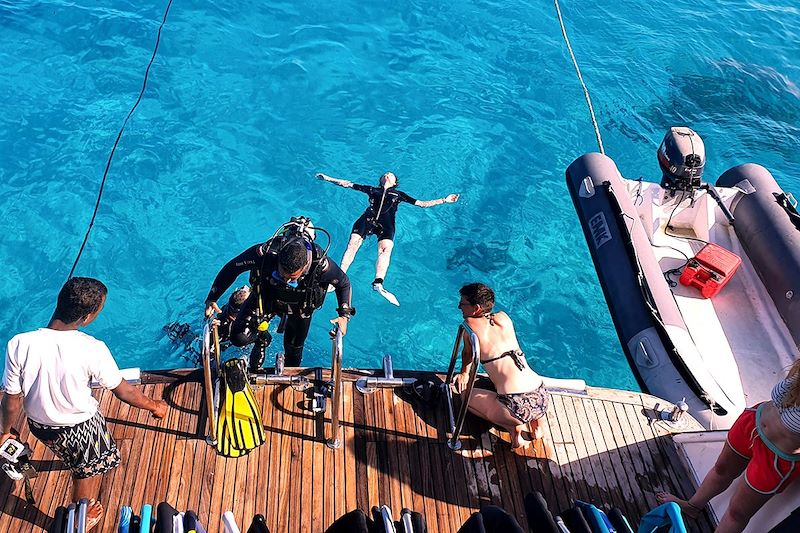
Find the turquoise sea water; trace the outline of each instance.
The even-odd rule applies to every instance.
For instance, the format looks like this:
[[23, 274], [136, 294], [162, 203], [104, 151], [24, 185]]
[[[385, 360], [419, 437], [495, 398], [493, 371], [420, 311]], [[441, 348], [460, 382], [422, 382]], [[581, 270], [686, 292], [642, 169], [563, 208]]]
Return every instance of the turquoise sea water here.
[[[172, 320], [190, 322], [199, 331], [204, 296], [221, 264], [248, 246], [263, 239], [291, 215], [305, 213], [333, 233], [332, 256], [339, 261], [352, 223], [365, 207], [365, 196], [311, 179], [316, 171], [371, 184], [387, 169], [399, 175], [403, 191], [423, 200], [461, 192], [461, 202], [425, 210], [405, 205], [400, 207], [396, 248], [386, 285], [403, 303], [395, 309], [371, 291], [376, 243], [368, 240], [350, 271], [358, 314], [346, 339], [345, 366], [377, 367], [382, 353], [392, 353], [398, 368], [445, 369], [459, 320], [457, 288], [467, 281], [484, 280], [496, 288], [499, 306], [513, 316], [523, 348], [539, 372], [560, 377], [580, 376], [597, 385], [636, 388], [620, 348], [564, 183], [563, 171], [574, 158], [596, 148], [588, 114], [550, 2], [291, 2], [174, 0], [143, 102], [128, 126], [114, 159], [97, 222], [76, 274], [100, 277], [111, 289], [106, 309], [88, 332], [105, 340], [123, 367], [166, 368], [188, 364], [161, 329]], [[120, 125], [139, 92], [166, 1], [58, 1], [0, 0], [0, 211], [4, 225], [0, 251], [5, 273], [0, 279], [0, 326], [6, 337], [45, 324], [89, 222], [105, 163]], [[562, 7], [572, 42], [592, 95], [606, 150], [627, 177], [659, 178], [655, 150], [669, 125], [690, 125], [704, 137], [708, 155], [706, 175], [711, 181], [730, 165], [751, 161], [766, 165], [786, 189], [800, 192], [800, 10], [791, 2], [625, 0], [617, 2], [563, 2]], [[315, 316], [304, 359], [307, 365], [328, 364], [327, 318], [334, 316], [334, 297]]]

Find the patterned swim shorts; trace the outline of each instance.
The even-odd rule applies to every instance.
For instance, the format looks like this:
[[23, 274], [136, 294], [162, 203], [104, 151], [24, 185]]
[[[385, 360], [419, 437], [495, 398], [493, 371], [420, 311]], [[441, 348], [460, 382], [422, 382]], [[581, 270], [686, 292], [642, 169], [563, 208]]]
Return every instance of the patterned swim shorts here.
[[524, 393], [498, 394], [497, 398], [500, 403], [507, 408], [511, 415], [518, 419], [523, 423], [527, 423], [531, 421], [545, 416], [549, 400], [549, 396], [542, 385], [532, 391]]
[[74, 477], [80, 479], [92, 477], [109, 471], [119, 465], [120, 461], [119, 451], [113, 438], [107, 428], [104, 417], [98, 409], [96, 414], [88, 420], [73, 426], [47, 426], [28, 419], [29, 428], [32, 434], [54, 452], [57, 457], [61, 459], [65, 466], [72, 471]]

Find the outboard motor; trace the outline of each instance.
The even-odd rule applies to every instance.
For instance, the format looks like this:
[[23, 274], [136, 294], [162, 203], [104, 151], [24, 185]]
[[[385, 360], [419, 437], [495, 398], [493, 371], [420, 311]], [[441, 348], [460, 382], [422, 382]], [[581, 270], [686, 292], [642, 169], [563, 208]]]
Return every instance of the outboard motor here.
[[688, 127], [672, 127], [665, 136], [658, 150], [658, 159], [662, 174], [661, 187], [668, 191], [672, 198], [678, 192], [688, 193], [689, 197], [693, 197], [695, 191], [701, 187], [701, 180], [705, 163], [705, 151], [703, 141], [699, 135]]

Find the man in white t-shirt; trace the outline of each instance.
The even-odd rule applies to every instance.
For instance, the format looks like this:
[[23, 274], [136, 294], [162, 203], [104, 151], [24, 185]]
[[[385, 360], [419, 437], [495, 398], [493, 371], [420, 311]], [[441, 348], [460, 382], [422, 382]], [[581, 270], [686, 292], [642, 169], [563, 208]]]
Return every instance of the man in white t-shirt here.
[[72, 472], [73, 482], [72, 502], [85, 498], [91, 500], [87, 525], [91, 527], [98, 523], [103, 513], [102, 505], [94, 500], [99, 491], [100, 476], [119, 465], [120, 457], [116, 444], [109, 431], [90, 386], [92, 380], [111, 390], [122, 402], [150, 411], [154, 418], [163, 418], [167, 410], [166, 402], [147, 397], [123, 379], [118, 367], [105, 343], [77, 330], [90, 324], [101, 313], [108, 290], [102, 282], [91, 278], [73, 277], [66, 282], [59, 293], [57, 306], [47, 327], [17, 335], [8, 342], [2, 386], [4, 394], [2, 401], [0, 429], [0, 445], [11, 436], [11, 424], [19, 418], [21, 409], [27, 415], [30, 432], [52, 450]]

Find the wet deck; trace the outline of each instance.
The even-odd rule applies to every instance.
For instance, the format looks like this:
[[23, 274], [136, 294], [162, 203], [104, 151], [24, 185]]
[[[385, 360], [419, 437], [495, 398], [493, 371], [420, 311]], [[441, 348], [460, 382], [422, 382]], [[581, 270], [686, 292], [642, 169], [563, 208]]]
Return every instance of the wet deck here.
[[[264, 514], [272, 532], [323, 532], [337, 517], [357, 507], [367, 512], [374, 505], [389, 504], [396, 520], [403, 506], [422, 513], [431, 532], [456, 532], [469, 515], [488, 503], [504, 507], [525, 527], [524, 495], [538, 489], [555, 511], [567, 508], [575, 498], [621, 509], [633, 524], [655, 503], [654, 492], [665, 490], [685, 495], [693, 490], [691, 479], [684, 469], [663, 422], [654, 422], [646, 415], [658, 400], [646, 395], [592, 388], [587, 396], [554, 394], [545, 426], [546, 444], [520, 457], [483, 422], [468, 416], [462, 452], [453, 452], [446, 446], [446, 408], [432, 408], [391, 388], [364, 395], [354, 389], [354, 376], [344, 375], [343, 446], [338, 451], [325, 447], [323, 418], [305, 409], [308, 393], [273, 385], [255, 388], [266, 431], [266, 443], [243, 459], [223, 459], [204, 440], [206, 420], [200, 373], [170, 372], [143, 376], [160, 382], [143, 385], [145, 394], [165, 397], [171, 407], [166, 420], [153, 421], [148, 413], [129, 408], [107, 392], [96, 392], [122, 454], [122, 465], [102, 479], [100, 499], [109, 512], [98, 531], [115, 531], [120, 506], [131, 505], [137, 514], [142, 504], [166, 501], [180, 510], [195, 509], [209, 533], [218, 532], [221, 514], [230, 509], [244, 531], [256, 513]], [[27, 425], [22, 425], [22, 437], [33, 445], [35, 464], [41, 474], [32, 482], [37, 505], [26, 505], [21, 483], [14, 484], [3, 475], [0, 484], [0, 531], [41, 531], [70, 493], [69, 475], [42, 444], [27, 435]], [[708, 516], [690, 525], [690, 531], [712, 531]]]

